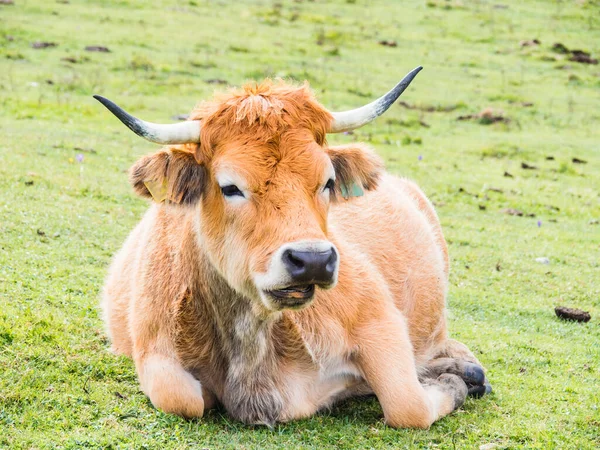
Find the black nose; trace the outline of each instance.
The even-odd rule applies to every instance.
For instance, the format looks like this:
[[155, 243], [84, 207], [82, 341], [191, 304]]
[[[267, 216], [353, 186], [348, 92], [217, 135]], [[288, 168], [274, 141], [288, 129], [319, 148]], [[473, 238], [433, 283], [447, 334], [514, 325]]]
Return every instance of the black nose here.
[[293, 281], [297, 283], [316, 284], [329, 284], [333, 281], [337, 260], [337, 253], [333, 247], [324, 251], [305, 251], [289, 249], [284, 252], [282, 256], [284, 264]]

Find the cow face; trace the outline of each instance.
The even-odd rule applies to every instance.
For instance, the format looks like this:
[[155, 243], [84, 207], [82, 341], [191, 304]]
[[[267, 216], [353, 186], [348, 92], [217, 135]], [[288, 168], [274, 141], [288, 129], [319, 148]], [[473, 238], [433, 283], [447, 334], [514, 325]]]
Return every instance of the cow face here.
[[380, 160], [369, 150], [363, 146], [327, 147], [310, 128], [291, 128], [266, 141], [251, 138], [258, 133], [241, 132], [222, 141], [213, 142], [210, 152], [190, 146], [172, 147], [141, 159], [131, 170], [131, 180], [138, 194], [189, 208], [195, 216], [198, 242], [212, 264], [234, 289], [254, 301], [257, 306], [271, 312], [288, 308], [297, 309], [311, 304], [317, 288], [328, 289], [336, 286], [340, 256], [328, 233], [328, 213], [333, 202], [350, 200], [352, 194], [375, 187], [381, 168]]
[[278, 142], [262, 144], [248, 144], [240, 150], [240, 142], [228, 143], [215, 154], [210, 166], [210, 189], [202, 199], [200, 234], [215, 264], [234, 287], [250, 297], [257, 298], [269, 309], [297, 308], [307, 305], [313, 299], [316, 286], [326, 289], [336, 285], [339, 262], [338, 251], [327, 236], [327, 215], [335, 184], [335, 173], [332, 162], [307, 132], [284, 133]]

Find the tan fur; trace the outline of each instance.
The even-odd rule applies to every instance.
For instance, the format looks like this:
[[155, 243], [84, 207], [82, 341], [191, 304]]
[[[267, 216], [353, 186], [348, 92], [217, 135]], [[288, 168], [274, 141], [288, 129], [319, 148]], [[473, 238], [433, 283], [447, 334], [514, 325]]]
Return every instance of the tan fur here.
[[[346, 396], [374, 392], [380, 400], [387, 423], [396, 427], [425, 427], [454, 410], [465, 383], [450, 374], [421, 385], [417, 371], [435, 357], [458, 357], [477, 362], [465, 346], [447, 338], [445, 300], [448, 282], [448, 253], [434, 208], [414, 183], [384, 173], [380, 159], [364, 145], [329, 147], [324, 139], [332, 116], [316, 102], [308, 88], [268, 82], [239, 90], [198, 107], [190, 118], [202, 120], [202, 143], [167, 148], [141, 159], [131, 170], [131, 181], [139, 195], [150, 196], [143, 183], [150, 180], [165, 184], [169, 201], [152, 206], [114, 259], [105, 287], [102, 305], [114, 352], [133, 357], [142, 388], [157, 408], [188, 417], [198, 417], [218, 400], [235, 417], [247, 423], [270, 423], [308, 416]], [[317, 291], [313, 304], [301, 310], [272, 311], [260, 302], [252, 275], [266, 270], [271, 255], [284, 243], [308, 239], [328, 240], [336, 246], [340, 260], [338, 283], [334, 289]], [[214, 176], [224, 169], [233, 171], [246, 181], [252, 198], [242, 206], [233, 207], [225, 201]], [[321, 195], [324, 174], [331, 165], [336, 169], [336, 195], [329, 201]], [[365, 196], [342, 200], [340, 186], [356, 183], [365, 188]]]

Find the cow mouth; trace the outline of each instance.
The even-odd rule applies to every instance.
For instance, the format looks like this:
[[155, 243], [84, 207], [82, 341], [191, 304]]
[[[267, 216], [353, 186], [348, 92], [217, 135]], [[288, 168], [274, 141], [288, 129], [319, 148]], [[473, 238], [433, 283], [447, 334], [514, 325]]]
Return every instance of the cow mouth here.
[[285, 306], [291, 307], [303, 305], [314, 297], [315, 289], [315, 284], [308, 284], [310, 285], [290, 286], [279, 289], [266, 291], [266, 293], [279, 303]]

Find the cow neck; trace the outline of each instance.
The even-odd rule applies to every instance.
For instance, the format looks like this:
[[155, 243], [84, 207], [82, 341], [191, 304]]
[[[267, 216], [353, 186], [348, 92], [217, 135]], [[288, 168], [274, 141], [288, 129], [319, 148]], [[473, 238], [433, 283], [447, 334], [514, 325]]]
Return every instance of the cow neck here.
[[273, 341], [274, 324], [280, 319], [282, 315], [258, 315], [253, 308], [251, 300], [234, 290], [218, 272], [210, 262], [207, 256], [199, 249], [200, 256], [197, 266], [197, 287], [203, 294], [204, 300], [211, 313], [217, 334], [216, 338], [226, 357], [232, 364], [241, 359], [249, 366], [255, 366], [271, 354], [269, 350], [269, 343]]
[[224, 384], [220, 400], [231, 415], [247, 423], [257, 423], [271, 425], [277, 420], [283, 407], [282, 397], [278, 389], [279, 358], [276, 349], [278, 324], [281, 320], [281, 314], [273, 315], [257, 315], [253, 309], [251, 300], [231, 288], [226, 281], [210, 263], [207, 256], [200, 251], [201, 257], [198, 266], [198, 274], [204, 286], [200, 288], [206, 295], [204, 300], [213, 320], [215, 336], [215, 346], [219, 348], [219, 356], [224, 372]]
[[200, 291], [204, 292], [205, 301], [209, 304], [217, 334], [218, 346], [222, 348], [229, 363], [233, 365], [243, 361], [250, 367], [256, 366], [270, 354], [269, 345], [272, 340], [273, 324], [280, 318], [276, 316], [256, 314], [252, 301], [232, 288], [211, 262], [209, 256], [205, 253], [201, 235], [200, 215], [196, 215], [194, 227], [195, 232], [195, 251], [197, 256], [196, 271], [197, 284]]

